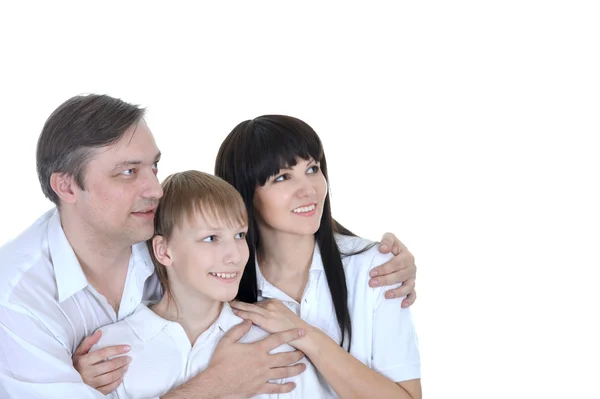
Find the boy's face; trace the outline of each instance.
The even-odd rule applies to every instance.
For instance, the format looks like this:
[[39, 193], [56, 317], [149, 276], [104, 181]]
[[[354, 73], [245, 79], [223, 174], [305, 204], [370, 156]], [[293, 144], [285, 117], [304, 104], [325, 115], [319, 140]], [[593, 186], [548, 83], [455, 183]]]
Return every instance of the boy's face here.
[[249, 251], [245, 236], [247, 231], [247, 225], [230, 227], [226, 222], [215, 219], [208, 219], [197, 212], [192, 218], [184, 218], [183, 223], [176, 227], [168, 244], [168, 249], [172, 262], [169, 268], [169, 277], [171, 288], [177, 298], [179, 286], [184, 288], [180, 294], [192, 293], [201, 294], [210, 299], [221, 301], [231, 301], [237, 294], [241, 277], [249, 257]]

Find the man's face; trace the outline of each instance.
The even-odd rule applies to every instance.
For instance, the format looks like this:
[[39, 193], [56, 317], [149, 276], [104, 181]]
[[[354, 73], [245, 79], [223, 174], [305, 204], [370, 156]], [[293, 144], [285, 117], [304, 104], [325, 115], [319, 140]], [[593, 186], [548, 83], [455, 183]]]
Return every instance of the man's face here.
[[76, 200], [74, 208], [78, 218], [83, 222], [81, 233], [89, 235], [95, 239], [107, 240], [101, 244], [117, 243], [121, 245], [131, 245], [151, 238], [153, 234], [155, 209], [162, 194], [162, 190], [157, 177], [157, 165], [160, 155], [153, 136], [145, 122], [141, 120], [138, 124], [131, 127], [118, 142], [109, 146], [96, 149], [85, 170], [84, 181], [85, 191], [78, 187], [74, 188]]

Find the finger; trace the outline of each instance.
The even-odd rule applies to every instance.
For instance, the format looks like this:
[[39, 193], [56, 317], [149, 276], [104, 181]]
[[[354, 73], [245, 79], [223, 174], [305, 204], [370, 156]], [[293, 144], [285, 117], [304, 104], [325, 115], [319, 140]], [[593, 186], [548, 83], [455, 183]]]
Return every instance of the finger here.
[[105, 395], [107, 395], [114, 391], [122, 382], [122, 378], [119, 378], [119, 379], [115, 381], [110, 384], [100, 387], [95, 388]]
[[[120, 356], [110, 360], [98, 363], [92, 367], [94, 378], [113, 372], [126, 366], [132, 361], [131, 357], [127, 356]], [[108, 381], [102, 384], [97, 384], [98, 386], [107, 384], [113, 381]]]
[[389, 253], [390, 249], [392, 248], [393, 244], [397, 239], [394, 234], [387, 232], [385, 232], [380, 242], [379, 247], [379, 251], [384, 254]]
[[272, 380], [288, 378], [298, 375], [305, 371], [307, 364], [301, 363], [295, 365], [275, 368], [270, 369], [268, 373], [268, 380]]
[[251, 321], [254, 324], [264, 329], [266, 325], [267, 320], [263, 316], [253, 312], [250, 312], [238, 310], [233, 310], [234, 314], [243, 319]]
[[273, 334], [265, 338], [260, 341], [258, 341], [261, 346], [263, 350], [268, 351], [274, 349], [283, 344], [288, 343], [297, 339], [301, 338], [305, 333], [303, 329], [292, 329], [289, 330]]
[[103, 362], [107, 359], [117, 356], [121, 355], [130, 351], [131, 347], [128, 345], [116, 345], [107, 347], [94, 351], [90, 352], [89, 354], [82, 358], [82, 363], [88, 365], [95, 365], [98, 363]]
[[399, 287], [390, 290], [386, 292], [385, 297], [388, 299], [404, 297], [408, 295], [414, 291], [415, 285], [415, 279], [409, 279]]
[[379, 286], [387, 286], [396, 284], [401, 283], [405, 283], [412, 279], [414, 280], [414, 276], [410, 269], [402, 269], [383, 276], [376, 277]]
[[264, 314], [264, 309], [261, 307], [256, 305], [238, 301], [231, 301], [230, 306], [234, 309], [240, 310], [248, 312], [252, 312], [262, 314]]
[[414, 291], [407, 296], [403, 301], [401, 306], [404, 308], [410, 307], [415, 301], [417, 296], [416, 291], [415, 289]]
[[[411, 269], [410, 265], [414, 263], [414, 258], [410, 260], [410, 256], [404, 254], [400, 256], [395, 256], [388, 261], [372, 269], [370, 273], [371, 277], [381, 276], [396, 272], [396, 271], [407, 268]], [[416, 266], [415, 268], [415, 274], [416, 272]]]
[[292, 382], [282, 384], [272, 383], [266, 383], [263, 387], [259, 389], [259, 393], [270, 394], [288, 393], [295, 389], [296, 384]]
[[299, 361], [304, 357], [304, 352], [297, 350], [293, 351], [287, 352], [282, 352], [270, 355], [271, 363], [271, 367], [281, 367], [295, 364]]
[[101, 329], [96, 331], [92, 335], [85, 338], [78, 347], [74, 353], [74, 355], [78, 355], [79, 356], [84, 355], [88, 353], [92, 346], [98, 343], [102, 335]]
[[95, 377], [93, 381], [95, 386], [104, 386], [109, 385], [120, 379], [122, 379], [125, 373], [129, 367], [129, 364], [125, 364], [125, 365], [117, 369], [107, 373]]
[[248, 320], [244, 320], [243, 322], [237, 325], [232, 328], [222, 337], [220, 341], [224, 341], [230, 343], [239, 341], [250, 329], [252, 325], [252, 322]]

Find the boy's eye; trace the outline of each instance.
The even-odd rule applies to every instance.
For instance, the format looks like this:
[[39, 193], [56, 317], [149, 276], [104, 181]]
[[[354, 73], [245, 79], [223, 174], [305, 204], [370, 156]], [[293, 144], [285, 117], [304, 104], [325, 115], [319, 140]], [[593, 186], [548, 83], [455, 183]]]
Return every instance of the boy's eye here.
[[128, 176], [133, 175], [134, 171], [134, 169], [128, 169], [124, 171], [120, 174]]
[[214, 241], [216, 238], [216, 236], [214, 235], [210, 235], [212, 236], [208, 236], [201, 241], [209, 243], [214, 242]]
[[237, 234], [236, 233], [236, 238], [239, 239], [245, 239], [246, 235], [246, 232], [241, 232]]

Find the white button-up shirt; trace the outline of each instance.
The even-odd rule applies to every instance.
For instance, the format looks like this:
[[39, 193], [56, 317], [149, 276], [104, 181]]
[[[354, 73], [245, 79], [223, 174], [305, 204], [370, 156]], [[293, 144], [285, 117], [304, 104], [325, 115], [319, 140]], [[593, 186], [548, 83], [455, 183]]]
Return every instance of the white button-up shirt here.
[[104, 398], [100, 392], [84, 384], [79, 374], [73, 367], [72, 355], [83, 339], [92, 334], [100, 327], [120, 320], [133, 313], [142, 300], [156, 300], [160, 298], [161, 290], [145, 242], [133, 246], [123, 294], [118, 315], [99, 292], [89, 284], [73, 250], [62, 229], [58, 211], [54, 209], [45, 214], [15, 239], [0, 248], [0, 399], [55, 398]]
[[[229, 329], [242, 322], [242, 319], [235, 315], [228, 304], [224, 303], [220, 314], [216, 321], [191, 344], [185, 331], [179, 323], [167, 320], [159, 316], [142, 303], [133, 314], [117, 323], [102, 327], [102, 339], [91, 350], [118, 344], [129, 344], [133, 349], [126, 355], [131, 356], [132, 360], [121, 384], [112, 395], [120, 399], [129, 398], [133, 399], [155, 397], [162, 395], [175, 388], [207, 368], [218, 342]], [[324, 398], [316, 388], [320, 386], [315, 368], [304, 358], [300, 362], [305, 363], [307, 368], [302, 374], [282, 380], [272, 381], [276, 383], [295, 382], [298, 388], [282, 397], [290, 399], [301, 398]], [[268, 336], [270, 334], [253, 325], [251, 329], [239, 342], [255, 342]], [[312, 385], [316, 396], [303, 396], [299, 388], [306, 385]], [[290, 345], [283, 345], [270, 352], [275, 353], [294, 350]], [[263, 399], [273, 399], [280, 396], [263, 394], [255, 397]]]
[[[348, 305], [352, 326], [351, 354], [364, 364], [395, 382], [399, 382], [420, 378], [420, 359], [417, 337], [409, 309], [400, 307], [403, 298], [385, 299], [384, 295], [387, 290], [399, 286], [373, 288], [368, 285], [370, 271], [392, 258], [392, 254], [382, 255], [375, 246], [362, 253], [344, 257], [343, 262], [348, 292]], [[321, 330], [337, 342], [341, 342], [341, 332], [339, 327], [318, 245], [314, 251], [307, 285], [299, 303], [267, 281], [261, 273], [257, 262], [256, 267], [258, 285], [259, 301], [271, 298], [280, 300], [305, 321]], [[322, 378], [322, 384], [327, 387], [316, 387], [305, 384], [297, 387], [299, 398], [336, 397], [334, 392]], [[366, 246], [370, 243], [362, 238], [337, 235], [336, 240], [342, 254], [354, 252]], [[329, 389], [329, 396], [318, 396], [314, 389]]]

